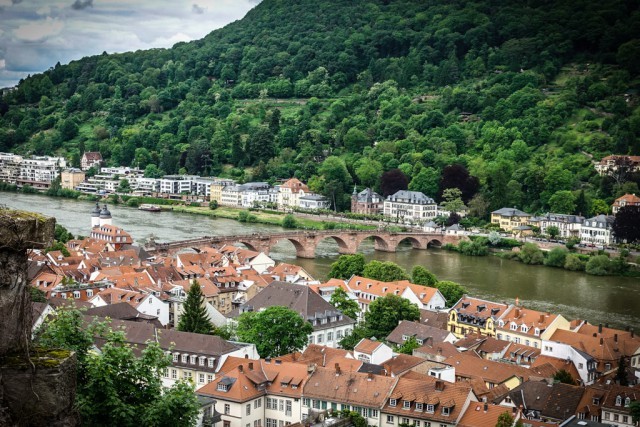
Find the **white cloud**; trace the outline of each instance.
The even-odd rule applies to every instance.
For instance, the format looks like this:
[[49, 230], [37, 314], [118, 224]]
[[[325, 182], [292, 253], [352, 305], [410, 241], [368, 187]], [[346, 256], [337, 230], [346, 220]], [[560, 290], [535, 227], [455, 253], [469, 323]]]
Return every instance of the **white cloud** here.
[[62, 21], [48, 17], [43, 21], [35, 21], [20, 25], [14, 32], [14, 34], [18, 39], [29, 42], [42, 41], [49, 37], [59, 34], [63, 29], [65, 24]]
[[0, 59], [0, 69], [4, 69], [6, 64], [6, 61], [4, 59]]

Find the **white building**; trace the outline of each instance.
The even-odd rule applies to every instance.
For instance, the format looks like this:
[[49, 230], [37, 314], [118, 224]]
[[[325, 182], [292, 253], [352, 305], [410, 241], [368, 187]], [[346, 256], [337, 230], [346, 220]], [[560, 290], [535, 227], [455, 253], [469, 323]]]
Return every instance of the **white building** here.
[[559, 231], [559, 237], [565, 239], [572, 237], [580, 237], [582, 225], [585, 220], [583, 216], [548, 213], [538, 217], [534, 217], [529, 220], [529, 225], [536, 226], [540, 229], [540, 233], [547, 235], [549, 227], [556, 227]]
[[160, 179], [160, 192], [166, 194], [178, 195], [181, 194], [191, 194], [193, 190], [194, 183], [199, 177], [195, 176], [185, 175], [167, 175]]
[[59, 175], [61, 169], [66, 168], [66, 162], [64, 158], [60, 157], [38, 156], [34, 156], [28, 159], [23, 158], [20, 164], [19, 174], [16, 180], [16, 184], [20, 186], [25, 185], [29, 185], [36, 188], [48, 188], [51, 184]]
[[614, 238], [612, 230], [612, 225], [616, 217], [602, 214], [585, 220], [581, 228], [580, 239], [581, 237], [581, 243], [588, 244], [605, 245], [609, 245], [614, 242]]
[[299, 200], [299, 206], [301, 209], [314, 210], [325, 209], [329, 209], [330, 205], [329, 200], [325, 197], [321, 195], [311, 193], [300, 197]]
[[435, 218], [438, 214], [437, 205], [433, 199], [420, 192], [401, 190], [387, 197], [384, 203], [383, 208], [384, 216], [394, 220], [400, 223], [423, 223]]
[[593, 384], [597, 376], [597, 361], [587, 353], [568, 344], [550, 340], [542, 340], [541, 355], [553, 357], [561, 360], [570, 361], [575, 367], [583, 384], [588, 385]]
[[23, 161], [23, 157], [10, 153], [0, 153], [0, 181], [9, 182], [7, 183], [15, 184], [20, 174], [20, 165]]

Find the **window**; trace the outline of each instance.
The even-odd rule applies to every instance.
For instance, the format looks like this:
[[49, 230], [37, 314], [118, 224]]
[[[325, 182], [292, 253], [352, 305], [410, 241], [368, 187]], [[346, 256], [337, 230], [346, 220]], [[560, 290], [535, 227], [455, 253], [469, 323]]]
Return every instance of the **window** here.
[[315, 409], [319, 409], [320, 407], [320, 401], [318, 400], [313, 400], [313, 408]]
[[324, 338], [324, 335], [322, 334], [318, 334], [317, 339], [317, 343], [322, 343]]
[[212, 358], [208, 358], [208, 366], [209, 368], [213, 368], [214, 366], [214, 360], [216, 359]]
[[328, 332], [327, 335], [327, 341], [333, 341], [333, 334], [332, 332]]
[[422, 411], [423, 409], [423, 403], [416, 403], [415, 410], [418, 411]]
[[171, 372], [171, 378], [173, 379], [177, 379], [177, 371], [176, 369], [172, 369]]
[[310, 404], [310, 399], [308, 398], [303, 398], [303, 406], [304, 406], [308, 407]]
[[178, 353], [174, 353], [173, 356], [173, 362], [178, 362], [179, 358], [179, 354]]
[[292, 415], [292, 403], [290, 400], [286, 400], [286, 404], [285, 415], [290, 416]]
[[435, 408], [436, 407], [432, 404], [427, 404], [426, 407], [426, 412], [433, 413]]
[[367, 415], [371, 418], [377, 418], [378, 416], [378, 410], [376, 409], [369, 409], [368, 411], [369, 415]]
[[276, 419], [266, 418], [266, 427], [278, 427], [277, 421]]
[[273, 401], [276, 400], [268, 397], [266, 399], [266, 409], [275, 409], [273, 405]]
[[186, 379], [190, 379], [192, 376], [192, 372], [190, 371], [183, 371], [183, 378]]
[[409, 418], [402, 418], [402, 423], [406, 425], [409, 425]]
[[247, 416], [251, 414], [251, 404], [247, 404], [246, 407], [246, 411], [245, 411]]
[[513, 321], [510, 325], [510, 329], [514, 331], [517, 331], [518, 327], [516, 323], [514, 322]]
[[231, 425], [230, 421], [225, 421], [227, 420], [223, 421], [223, 427], [231, 427]]
[[403, 409], [410, 409], [411, 405], [411, 402], [406, 400], [404, 400], [403, 403]]
[[196, 362], [197, 356], [193, 355], [191, 355], [190, 358], [190, 363], [192, 364], [196, 364]]
[[625, 407], [629, 407], [631, 402], [630, 396], [629, 398], [628, 396], [625, 400], [625, 404], [624, 405]]
[[397, 400], [395, 399], [390, 399], [389, 401], [389, 405], [393, 407], [395, 407], [397, 404]]
[[181, 362], [183, 363], [187, 363], [188, 355], [184, 354], [181, 357]]
[[394, 422], [394, 416], [391, 415], [387, 415], [387, 421], [386, 419], [387, 424], [393, 424]]
[[208, 374], [206, 375], [207, 381], [207, 383], [209, 383], [213, 381], [213, 374]]
[[254, 401], [254, 409], [262, 407], [261, 406], [262, 400], [260, 399]]
[[228, 391], [228, 386], [225, 384], [221, 382], [219, 384], [218, 382], [217, 389], [219, 391]]
[[201, 373], [199, 374], [199, 378], [198, 382], [201, 384], [203, 384], [205, 381], [205, 374]]
[[[285, 400], [281, 399], [279, 401], [279, 411], [284, 411], [284, 401]], [[323, 409], [326, 409], [326, 402], [322, 402], [324, 407]]]
[[618, 395], [616, 398], [615, 405], [617, 406], [621, 406], [622, 404], [622, 400], [621, 396]]
[[87, 297], [92, 297], [93, 295], [93, 290], [88, 290], [86, 291]]
[[446, 415], [445, 416], [450, 414], [450, 409], [452, 408], [446, 407], [442, 407], [442, 415]]
[[228, 404], [224, 404], [224, 414], [229, 414], [230, 412], [230, 405]]
[[204, 364], [205, 360], [205, 357], [200, 357], [199, 360], [199, 366], [204, 366], [205, 362]]

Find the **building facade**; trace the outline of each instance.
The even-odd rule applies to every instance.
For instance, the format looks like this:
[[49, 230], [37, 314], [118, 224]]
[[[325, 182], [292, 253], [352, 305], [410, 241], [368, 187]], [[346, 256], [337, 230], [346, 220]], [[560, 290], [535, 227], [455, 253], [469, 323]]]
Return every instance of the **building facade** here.
[[437, 205], [433, 199], [420, 192], [401, 190], [387, 197], [383, 204], [383, 215], [400, 223], [424, 223], [438, 216]]

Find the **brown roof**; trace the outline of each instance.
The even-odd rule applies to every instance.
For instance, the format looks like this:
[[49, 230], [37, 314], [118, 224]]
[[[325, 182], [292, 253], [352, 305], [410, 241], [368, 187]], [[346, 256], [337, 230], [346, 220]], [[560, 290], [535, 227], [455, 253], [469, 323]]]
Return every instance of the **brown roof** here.
[[497, 425], [498, 418], [501, 414], [507, 412], [512, 416], [516, 416], [511, 409], [507, 407], [491, 404], [479, 402], [471, 402], [468, 408], [463, 415], [458, 424], [458, 427], [470, 427], [493, 426]]
[[419, 342], [435, 344], [443, 342], [449, 336], [450, 332], [445, 330], [430, 326], [415, 322], [403, 320], [399, 322], [398, 326], [388, 335], [387, 340], [389, 342], [400, 346], [404, 341], [403, 336], [415, 337]]
[[380, 408], [390, 390], [397, 380], [394, 378], [355, 372], [342, 371], [337, 375], [335, 368], [324, 368], [318, 367], [308, 380], [304, 388], [304, 396], [311, 398], [335, 402], [339, 402], [356, 406], [375, 408]]
[[511, 323], [514, 323], [518, 325], [517, 333], [523, 333], [521, 326], [523, 325], [527, 327], [527, 332], [523, 332], [534, 337], [536, 328], [539, 330], [539, 334], [549, 327], [551, 323], [557, 319], [559, 315], [534, 310], [522, 307], [515, 307], [507, 313], [500, 319], [505, 322], [503, 327], [496, 328], [509, 331]]
[[[393, 389], [382, 410], [386, 413], [409, 417], [408, 412], [411, 412], [411, 418], [419, 418], [455, 424], [461, 415], [466, 402], [471, 396], [471, 388], [466, 384], [453, 384], [433, 379], [429, 382], [400, 377], [397, 383]], [[416, 403], [436, 405], [433, 413], [415, 411]], [[404, 409], [404, 401], [410, 402], [410, 410]], [[450, 409], [449, 415], [444, 415], [442, 411], [445, 407]], [[396, 399], [396, 405], [391, 407], [391, 399]]]
[[450, 357], [445, 362], [455, 367], [457, 376], [470, 378], [476, 376], [480, 376], [487, 382], [495, 384], [500, 384], [515, 376], [521, 379], [521, 381], [526, 381], [533, 373], [524, 367], [482, 359], [463, 353]]
[[510, 391], [508, 395], [515, 406], [523, 405], [525, 417], [534, 414], [533, 418], [540, 418], [542, 417], [560, 420], [564, 420], [575, 413], [581, 400], [584, 390], [582, 387], [559, 383], [554, 383], [550, 384], [545, 381], [528, 381]]
[[102, 161], [102, 157], [100, 152], [85, 152], [82, 157], [89, 161]]
[[427, 325], [437, 328], [447, 330], [448, 312], [436, 312], [424, 309], [420, 309], [420, 322]]
[[357, 352], [371, 355], [376, 350], [383, 344], [382, 342], [370, 340], [371, 339], [362, 338], [359, 343], [355, 346], [354, 351]]
[[486, 319], [490, 317], [496, 319], [504, 314], [509, 309], [508, 305], [471, 297], [465, 295], [451, 308], [460, 314], [475, 318]]
[[410, 370], [415, 367], [421, 364], [426, 363], [425, 359], [418, 357], [405, 354], [398, 354], [394, 356], [381, 364], [387, 371], [395, 375], [399, 375]]

